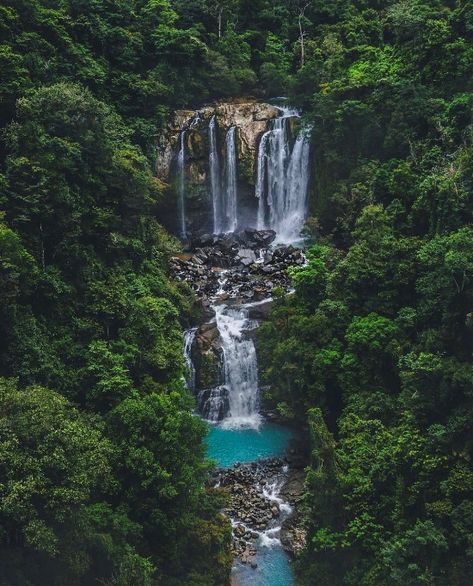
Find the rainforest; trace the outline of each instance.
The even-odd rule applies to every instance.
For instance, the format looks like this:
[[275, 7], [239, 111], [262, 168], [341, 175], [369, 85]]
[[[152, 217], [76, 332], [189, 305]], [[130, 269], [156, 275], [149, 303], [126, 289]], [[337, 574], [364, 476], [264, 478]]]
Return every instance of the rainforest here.
[[473, 568], [473, 4], [467, 0], [2, 0], [0, 7], [0, 586], [470, 586]]

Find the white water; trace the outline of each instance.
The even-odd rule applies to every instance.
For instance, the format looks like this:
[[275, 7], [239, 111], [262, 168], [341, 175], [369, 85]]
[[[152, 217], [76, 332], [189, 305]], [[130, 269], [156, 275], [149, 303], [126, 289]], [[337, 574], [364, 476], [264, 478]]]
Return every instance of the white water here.
[[184, 332], [184, 353], [186, 368], [186, 383], [187, 387], [192, 394], [195, 392], [196, 372], [194, 364], [192, 358], [192, 348], [196, 335], [198, 328], [192, 328]]
[[179, 224], [180, 234], [181, 238], [187, 238], [186, 221], [185, 199], [186, 193], [185, 174], [186, 156], [186, 130], [184, 130], [180, 133], [179, 150], [177, 158], [178, 197], [178, 204]]
[[238, 198], [237, 189], [237, 156], [236, 139], [237, 127], [231, 127], [226, 134], [225, 145], [225, 173], [223, 182], [218, 143], [218, 126], [216, 116], [212, 116], [209, 125], [209, 136], [210, 150], [209, 155], [210, 183], [212, 203], [213, 221], [213, 230], [214, 234], [220, 234], [236, 232], [238, 222], [237, 215]]
[[[282, 478], [264, 486], [262, 490], [263, 496], [268, 499], [268, 500], [277, 504], [281, 512], [287, 516], [292, 513], [292, 507], [280, 497], [280, 492], [284, 483], [284, 478]], [[288, 467], [283, 468], [283, 473], [287, 475]]]
[[253, 340], [245, 338], [244, 332], [252, 328], [252, 323], [248, 316], [248, 311], [242, 307], [234, 308], [221, 305], [214, 307], [216, 314], [216, 320], [222, 345], [224, 385], [228, 392], [229, 411], [227, 417], [222, 421], [222, 426], [228, 428], [256, 428], [260, 426], [261, 420], [259, 409], [258, 369], [256, 351]]
[[204, 419], [210, 422], [216, 422], [222, 420], [228, 411], [228, 392], [225, 386], [219, 386], [212, 389], [199, 391], [198, 398], [199, 410]]
[[[282, 498], [280, 492], [285, 480], [284, 476], [271, 482], [262, 487], [262, 493], [265, 498], [276, 505], [280, 512], [277, 526], [269, 528], [265, 531], [260, 533], [259, 540], [260, 546], [270, 548], [281, 547], [280, 535], [282, 524], [292, 513], [292, 506]], [[283, 473], [285, 474], [288, 472], [283, 469]]]
[[216, 235], [222, 233], [222, 227], [221, 223], [222, 219], [222, 206], [221, 183], [220, 162], [218, 148], [217, 125], [216, 115], [211, 118], [209, 125], [209, 138], [210, 146], [209, 159], [210, 177], [213, 219], [213, 230]]
[[273, 121], [273, 127], [262, 136], [258, 151], [256, 188], [255, 193], [258, 203], [257, 227], [261, 230], [266, 229], [274, 229], [277, 234], [277, 242], [290, 242], [299, 239], [307, 213], [307, 203], [309, 176], [309, 162], [310, 146], [307, 129], [302, 129], [299, 134], [291, 151], [290, 145], [289, 128], [290, 120], [298, 116], [297, 112], [287, 109], [281, 109], [282, 115]]
[[237, 226], [237, 168], [236, 127], [233, 127], [228, 130], [226, 138], [226, 180], [224, 198], [224, 213], [222, 231], [226, 233], [236, 232]]

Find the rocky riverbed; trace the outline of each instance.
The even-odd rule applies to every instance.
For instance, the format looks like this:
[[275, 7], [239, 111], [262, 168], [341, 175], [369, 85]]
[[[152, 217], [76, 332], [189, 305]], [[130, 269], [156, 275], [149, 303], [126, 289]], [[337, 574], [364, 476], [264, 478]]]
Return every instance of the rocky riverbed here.
[[228, 493], [229, 502], [225, 512], [232, 521], [233, 533], [233, 553], [240, 562], [257, 568], [257, 545], [271, 545], [271, 542], [280, 541], [286, 551], [296, 555], [305, 545], [305, 532], [298, 521], [296, 507], [303, 497], [304, 481], [304, 474], [302, 469], [290, 468], [286, 459], [278, 458], [271, 458], [247, 464], [237, 464], [230, 468], [216, 470], [211, 479], [211, 484], [222, 488]]
[[289, 291], [292, 285], [286, 270], [292, 266], [302, 266], [305, 262], [303, 251], [291, 245], [272, 246], [277, 234], [271, 230], [258, 231], [249, 229], [240, 233], [220, 236], [204, 235], [192, 238], [186, 252], [171, 259], [171, 269], [175, 279], [189, 283], [207, 311], [212, 301], [239, 303], [257, 302], [269, 298], [276, 287]]

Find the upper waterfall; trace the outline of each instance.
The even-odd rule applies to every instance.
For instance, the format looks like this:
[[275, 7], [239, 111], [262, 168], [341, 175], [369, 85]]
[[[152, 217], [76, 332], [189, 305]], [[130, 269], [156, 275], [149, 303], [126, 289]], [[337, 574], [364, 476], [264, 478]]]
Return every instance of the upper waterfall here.
[[177, 168], [178, 190], [178, 204], [179, 220], [180, 236], [183, 238], [187, 238], [185, 203], [185, 176], [186, 154], [186, 130], [184, 130], [180, 133], [179, 150], [177, 158]]
[[174, 169], [178, 211], [167, 223], [173, 226], [183, 239], [200, 233], [222, 235], [253, 228], [275, 230], [278, 243], [288, 243], [299, 239], [307, 214], [310, 160], [310, 143], [308, 129], [301, 128], [299, 112], [289, 109], [252, 101], [235, 101], [206, 107], [197, 112], [178, 111], [168, 131], [160, 140], [157, 163], [158, 177], [168, 182]]
[[225, 224], [222, 231], [226, 233], [236, 231], [238, 223], [237, 208], [237, 155], [236, 138], [237, 128], [234, 126], [228, 130], [226, 140], [226, 183], [225, 187], [224, 216]]
[[218, 234], [222, 232], [222, 204], [221, 183], [220, 158], [218, 148], [217, 125], [216, 115], [211, 118], [209, 125], [209, 157], [210, 179], [210, 185], [212, 201], [213, 221], [213, 229], [214, 233]]
[[212, 200], [213, 222], [213, 234], [220, 234], [230, 233], [236, 231], [238, 222], [237, 211], [237, 154], [236, 139], [237, 127], [233, 126], [227, 131], [225, 143], [225, 176], [222, 177], [220, 158], [220, 152], [218, 140], [218, 126], [215, 114], [211, 119], [209, 125], [209, 155], [210, 185]]
[[299, 116], [298, 112], [288, 109], [281, 109], [282, 115], [272, 122], [272, 128], [265, 133], [261, 140], [258, 152], [257, 175], [255, 195], [258, 200], [258, 206], [257, 225], [258, 229], [273, 229], [277, 234], [277, 241], [286, 242], [297, 240], [300, 236], [307, 213], [307, 201], [309, 177], [309, 153], [310, 147], [307, 129], [301, 128], [294, 145], [291, 150], [289, 136], [289, 126], [291, 119]]

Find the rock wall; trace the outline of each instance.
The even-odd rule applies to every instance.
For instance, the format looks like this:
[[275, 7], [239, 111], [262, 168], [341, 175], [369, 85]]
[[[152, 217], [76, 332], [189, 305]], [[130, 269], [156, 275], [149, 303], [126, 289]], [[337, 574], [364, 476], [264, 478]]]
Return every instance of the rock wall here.
[[279, 111], [275, 106], [251, 100], [240, 102], [228, 102], [211, 105], [195, 111], [187, 110], [179, 110], [175, 112], [172, 120], [159, 139], [157, 149], [157, 177], [168, 183], [172, 180], [173, 156], [177, 149], [180, 132], [184, 129], [189, 129], [187, 144], [189, 160], [194, 164], [189, 178], [197, 182], [206, 181], [208, 170], [208, 124], [211, 118], [215, 115], [217, 119], [219, 130], [225, 132], [234, 125], [238, 127], [237, 143], [239, 159], [243, 161], [248, 161], [250, 176], [254, 176], [256, 156], [259, 139], [268, 127], [268, 121], [278, 117]]

